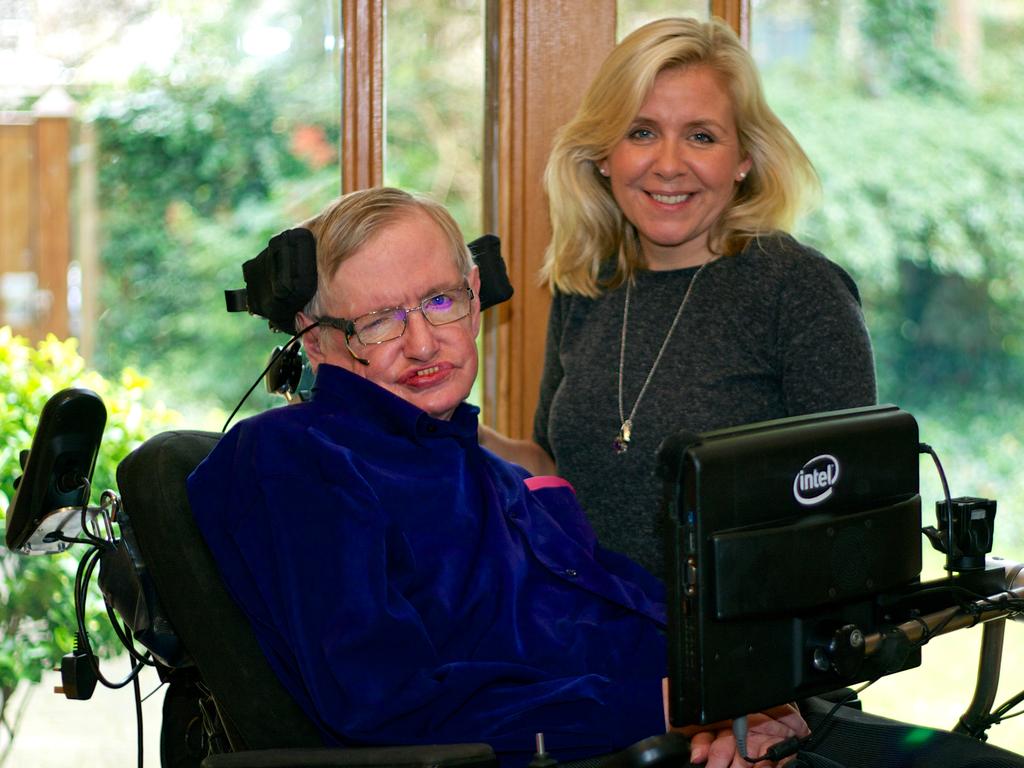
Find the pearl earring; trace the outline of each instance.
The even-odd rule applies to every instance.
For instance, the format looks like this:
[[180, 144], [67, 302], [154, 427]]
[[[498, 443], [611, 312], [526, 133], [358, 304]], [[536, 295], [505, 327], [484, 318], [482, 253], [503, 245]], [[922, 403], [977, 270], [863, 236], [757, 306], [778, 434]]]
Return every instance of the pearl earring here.
[[741, 182], [746, 178], [747, 174], [747, 173], [742, 171], [738, 173], [737, 180]]

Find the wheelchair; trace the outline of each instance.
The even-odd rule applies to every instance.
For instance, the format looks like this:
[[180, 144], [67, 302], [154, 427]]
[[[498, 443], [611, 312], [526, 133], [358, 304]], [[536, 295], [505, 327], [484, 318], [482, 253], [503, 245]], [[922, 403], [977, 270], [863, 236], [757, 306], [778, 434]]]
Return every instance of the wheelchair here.
[[[220, 432], [174, 430], [153, 436], [126, 457], [117, 468], [118, 493], [104, 491], [98, 508], [90, 506], [90, 482], [106, 414], [100, 398], [86, 390], [72, 389], [56, 394], [44, 409], [7, 521], [7, 547], [30, 554], [56, 554], [79, 542], [92, 545], [99, 568], [99, 584], [116, 626], [139, 663], [154, 663], [166, 686], [161, 733], [161, 765], [165, 768], [297, 768], [301, 766], [343, 766], [347, 768], [494, 768], [499, 764], [492, 748], [483, 743], [339, 748], [324, 746], [321, 734], [273, 674], [243, 614], [226, 591], [214, 561], [190, 513], [185, 479], [216, 445]], [[964, 734], [925, 729], [864, 714], [844, 691], [834, 702], [812, 697], [800, 704], [812, 731], [826, 737], [815, 751], [797, 756], [803, 765], [896, 768], [913, 767], [1024, 768], [1024, 758], [984, 744]], [[618, 753], [569, 764], [573, 768], [648, 768], [689, 765], [689, 741], [673, 733], [653, 736]], [[66, 656], [61, 668], [66, 696], [89, 699], [98, 672], [85, 647]], [[294, 360], [282, 365], [279, 358], [266, 370], [268, 389], [295, 393], [303, 374]], [[980, 720], [990, 711], [995, 688], [990, 662], [965, 719]], [[493, 288], [496, 280], [482, 269], [481, 299], [494, 304], [511, 289]], [[986, 624], [985, 650], [989, 656], [1001, 655], [1001, 632]], [[555, 765], [538, 737], [535, 768]], [[921, 742], [923, 733], [928, 747], [907, 753], [908, 741]], [[1018, 590], [1019, 567], [1006, 583]], [[278, 307], [276, 315], [291, 323], [287, 312]]]
[[[93, 536], [109, 536], [108, 522], [120, 528], [120, 538], [110, 538], [100, 560], [100, 585], [107, 601], [154, 657], [161, 679], [167, 682], [161, 731], [161, 764], [164, 768], [297, 768], [301, 766], [343, 766], [347, 768], [491, 768], [498, 765], [493, 751], [485, 744], [327, 748], [314, 725], [279, 683], [254, 638], [245, 617], [223, 587], [214, 561], [189, 512], [185, 479], [215, 446], [221, 433], [180, 429], [155, 435], [129, 454], [116, 469], [120, 499], [110, 508], [89, 508], [89, 514], [78, 515], [86, 503], [80, 487], [73, 501], [67, 498], [52, 500], [68, 476], [89, 465], [95, 454], [87, 436], [59, 423], [64, 434], [54, 435], [49, 448], [35, 443], [32, 450], [48, 456], [49, 477], [26, 477], [23, 483], [45, 488], [57, 511], [41, 508], [31, 516], [32, 531], [23, 526], [9, 529], [8, 545], [53, 552], [67, 547], [80, 519], [94, 530]], [[801, 708], [812, 729], [827, 731], [826, 749], [802, 757], [805, 766], [962, 766], [967, 768], [1021, 768], [1024, 758], [957, 734], [937, 732], [864, 714], [856, 706], [842, 706], [837, 713], [827, 700], [811, 698]], [[677, 734], [653, 736], [623, 752], [574, 765], [604, 766], [606, 768], [689, 765], [688, 740]], [[68, 390], [55, 396], [47, 406], [79, 425], [101, 408], [98, 398], [87, 390]], [[901, 746], [925, 732], [932, 736], [933, 751], [918, 751], [909, 763]], [[82, 674], [83, 664], [61, 669], [65, 676]], [[65, 689], [79, 692], [84, 686], [65, 679]], [[553, 765], [542, 753], [535, 765]], [[40, 419], [43, 430], [58, 417]]]

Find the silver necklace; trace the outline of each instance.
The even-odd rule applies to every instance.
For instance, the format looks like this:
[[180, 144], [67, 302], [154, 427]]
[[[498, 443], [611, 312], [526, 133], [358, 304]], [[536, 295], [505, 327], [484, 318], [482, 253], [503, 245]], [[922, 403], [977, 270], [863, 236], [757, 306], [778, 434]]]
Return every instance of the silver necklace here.
[[710, 261], [701, 266], [690, 281], [660, 348], [628, 416], [625, 416], [623, 401], [623, 378], [630, 297], [631, 281], [627, 281], [623, 314], [618, 375], [618, 407], [621, 427], [613, 443], [614, 450], [618, 455], [627, 452], [631, 437], [632, 423], [638, 407], [652, 379], [684, 310], [693, 287], [698, 278]]

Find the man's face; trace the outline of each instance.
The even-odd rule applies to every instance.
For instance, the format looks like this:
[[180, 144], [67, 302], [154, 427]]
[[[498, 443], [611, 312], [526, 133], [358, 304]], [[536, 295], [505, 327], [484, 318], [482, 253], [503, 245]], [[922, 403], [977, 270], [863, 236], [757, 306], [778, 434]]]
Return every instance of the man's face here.
[[328, 287], [324, 304], [325, 315], [353, 320], [367, 314], [388, 308], [412, 308], [443, 291], [463, 286], [467, 282], [475, 295], [468, 316], [440, 326], [430, 324], [422, 311], [408, 312], [406, 330], [401, 337], [377, 344], [364, 344], [354, 335], [348, 340], [353, 353], [369, 362], [368, 366], [356, 360], [346, 347], [344, 332], [330, 327], [319, 327], [309, 333], [306, 349], [314, 368], [325, 362], [344, 368], [381, 386], [437, 418], [448, 420], [459, 403], [468, 396], [477, 373], [477, 352], [475, 338], [479, 328], [479, 276], [475, 267], [467, 280], [456, 267], [447, 239], [438, 225], [424, 213], [416, 211], [404, 216], [376, 235], [343, 262]]

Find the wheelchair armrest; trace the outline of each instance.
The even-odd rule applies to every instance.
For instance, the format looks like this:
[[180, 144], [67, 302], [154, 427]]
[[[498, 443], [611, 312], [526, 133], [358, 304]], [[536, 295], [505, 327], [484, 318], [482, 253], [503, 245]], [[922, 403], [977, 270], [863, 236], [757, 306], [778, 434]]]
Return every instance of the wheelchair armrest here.
[[630, 746], [605, 758], [601, 764], [601, 768], [681, 768], [689, 764], [690, 748], [689, 738], [676, 731], [649, 737], [637, 742]]
[[485, 744], [445, 744], [437, 745], [346, 748], [302, 748], [255, 750], [206, 756], [200, 768], [435, 768], [497, 768], [497, 759], [491, 747]]

